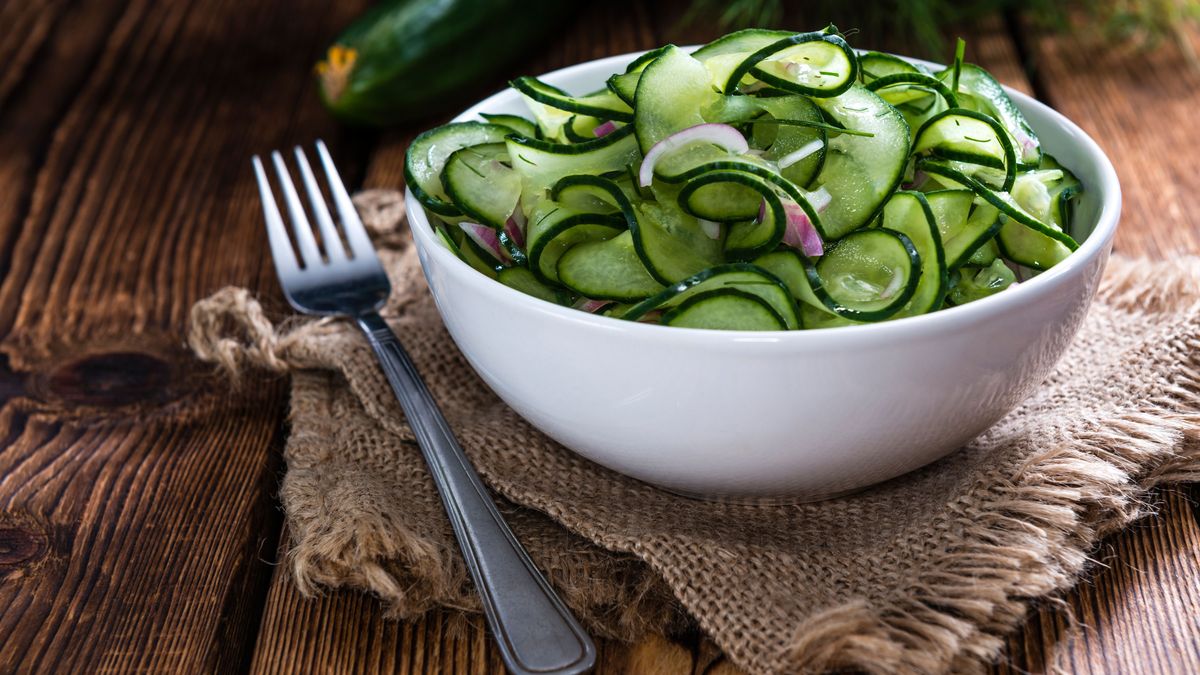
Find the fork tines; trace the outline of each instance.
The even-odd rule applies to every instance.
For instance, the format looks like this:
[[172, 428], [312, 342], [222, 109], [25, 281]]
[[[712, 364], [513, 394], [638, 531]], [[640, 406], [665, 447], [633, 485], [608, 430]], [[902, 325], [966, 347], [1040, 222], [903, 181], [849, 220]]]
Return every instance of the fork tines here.
[[[274, 151], [271, 155], [276, 175], [291, 222], [297, 248], [293, 247], [261, 159], [256, 154], [252, 159], [264, 211], [272, 255], [280, 277], [328, 264], [333, 265], [351, 260], [374, 260], [375, 253], [364, 227], [324, 143], [318, 139], [316, 146], [349, 251], [348, 255], [314, 173], [302, 148], [297, 145], [294, 149], [295, 158], [313, 216], [316, 220], [324, 250], [324, 257], [281, 152]], [[296, 250], [300, 256], [300, 263], [296, 258]]]

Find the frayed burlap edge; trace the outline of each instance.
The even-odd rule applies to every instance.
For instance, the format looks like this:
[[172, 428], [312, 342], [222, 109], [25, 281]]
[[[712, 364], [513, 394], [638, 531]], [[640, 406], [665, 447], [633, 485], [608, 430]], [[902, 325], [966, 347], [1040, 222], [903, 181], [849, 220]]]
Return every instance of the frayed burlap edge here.
[[[996, 659], [1003, 647], [1003, 637], [1021, 622], [1033, 601], [1053, 601], [1080, 580], [1100, 539], [1150, 512], [1148, 503], [1154, 487], [1200, 480], [1200, 413], [1177, 413], [1200, 410], [1200, 341], [1189, 340], [1182, 352], [1193, 357], [1178, 366], [1175, 380], [1160, 400], [1148, 401], [1145, 409], [1113, 417], [1082, 421], [1073, 439], [1043, 451], [1025, 461], [1018, 478], [992, 486], [983, 501], [952, 503], [953, 527], [965, 533], [959, 541], [986, 542], [947, 551], [936, 566], [897, 590], [888, 607], [873, 607], [860, 601], [817, 613], [799, 626], [777, 665], [780, 672], [823, 672], [850, 668], [875, 673], [908, 672], [917, 673], [978, 671]], [[1099, 293], [1111, 307], [1144, 310], [1167, 307], [1200, 297], [1200, 259], [1188, 258], [1153, 266], [1153, 284], [1147, 285], [1147, 264], [1114, 257]]]
[[[1200, 409], [1200, 369], [1194, 356], [1177, 365], [1175, 380], [1161, 400], [1151, 401], [1137, 411], [1082, 420], [1072, 439], [1043, 451], [1023, 464], [1020, 485], [1010, 477], [986, 488], [982, 502], [952, 504], [952, 525], [968, 534], [934, 566], [898, 588], [890, 600], [875, 606], [855, 601], [817, 613], [796, 628], [793, 640], [768, 668], [773, 671], [816, 672], [849, 668], [881, 673], [978, 670], [1002, 649], [1002, 637], [1020, 622], [1033, 600], [1052, 600], [1075, 583], [1085, 571], [1098, 540], [1148, 512], [1147, 503], [1153, 487], [1200, 479], [1200, 415], [1190, 412]], [[254, 316], [253, 300], [237, 288], [224, 290], [194, 312], [191, 345], [199, 356], [235, 371], [252, 364], [280, 372], [305, 366], [301, 346], [326, 328], [316, 321], [278, 330]], [[1114, 258], [1099, 294], [1113, 307], [1143, 310], [1178, 305], [1200, 297], [1200, 259], [1151, 264]], [[363, 586], [387, 598], [390, 584], [370, 574], [362, 575]], [[737, 645], [722, 645], [739, 664], [763, 663], [762, 655], [741, 654]], [[246, 341], [230, 340], [222, 322], [231, 320], [247, 331]], [[309, 593], [333, 577], [305, 572], [303, 577]], [[1199, 344], [1188, 343], [1182, 353], [1194, 355]]]

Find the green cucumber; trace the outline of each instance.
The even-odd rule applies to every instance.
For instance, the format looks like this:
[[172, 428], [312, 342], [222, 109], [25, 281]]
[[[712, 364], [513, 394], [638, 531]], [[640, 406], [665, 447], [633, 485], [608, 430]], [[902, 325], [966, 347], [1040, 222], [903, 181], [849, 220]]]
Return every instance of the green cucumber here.
[[540, 130], [536, 123], [523, 117], [517, 115], [503, 114], [493, 114], [481, 113], [480, 116], [488, 123], [505, 127], [509, 129], [514, 134], [531, 138], [540, 138]]
[[574, 97], [555, 87], [532, 77], [518, 77], [510, 83], [512, 87], [529, 98], [542, 104], [572, 113], [596, 117], [601, 119], [628, 122], [633, 121], [633, 114], [629, 105], [614, 93], [607, 89], [584, 96]]
[[565, 305], [570, 304], [571, 299], [569, 295], [560, 290], [542, 282], [526, 267], [517, 266], [500, 269], [497, 274], [497, 281], [511, 288], [554, 304]]
[[605, 121], [595, 117], [577, 114], [570, 117], [562, 129], [566, 140], [572, 143], [581, 143], [595, 140], [597, 137], [593, 131]]
[[588, 188], [594, 198], [605, 192], [609, 202], [617, 206], [630, 232], [635, 251], [650, 275], [661, 284], [671, 284], [721, 262], [722, 242], [711, 238], [705, 233], [697, 220], [677, 207], [675, 197], [658, 201], [630, 199], [614, 180], [585, 176], [569, 176], [555, 186], [553, 194], [578, 194]]
[[557, 283], [557, 264], [560, 257], [571, 247], [584, 242], [608, 239], [616, 236], [626, 228], [620, 217], [575, 211], [545, 199], [529, 216], [527, 242], [529, 266], [539, 279], [548, 283]]
[[579, 244], [566, 251], [557, 261], [557, 275], [560, 283], [575, 292], [587, 298], [623, 302], [637, 302], [661, 291], [664, 287], [646, 269], [633, 244], [632, 232], [627, 230], [610, 239]]
[[783, 318], [764, 300], [752, 293], [736, 288], [720, 288], [691, 296], [675, 307], [665, 312], [661, 320], [664, 325], [689, 328], [724, 330], [742, 330], [761, 331], [784, 330], [788, 328]]
[[913, 145], [913, 154], [928, 153], [936, 157], [1005, 171], [1000, 191], [1011, 191], [1016, 175], [1016, 156], [1008, 135], [1000, 124], [989, 116], [970, 110], [959, 108], [951, 108], [933, 116], [917, 132]]
[[[938, 76], [890, 55], [867, 52], [856, 58], [833, 28], [814, 33], [748, 30], [721, 37], [690, 55], [671, 44], [646, 53], [607, 79], [605, 90], [575, 97], [532, 77], [513, 81], [533, 113], [532, 120], [513, 115], [484, 115], [487, 123], [452, 124], [418, 137], [406, 158], [406, 172], [417, 199], [427, 208], [437, 240], [478, 271], [534, 296], [600, 315], [663, 325], [738, 330], [817, 329], [899, 319], [986, 297], [1012, 285], [1014, 277], [1053, 267], [1079, 246], [1072, 235], [1072, 199], [1083, 189], [1078, 179], [1041, 150], [998, 84], [962, 62], [962, 42], [953, 68]], [[654, 163], [652, 175], [642, 153], [658, 143]]]
[[[1019, 152], [1020, 167], [1024, 169], [1035, 168], [1039, 165], [1042, 155], [1040, 141], [1024, 116], [997, 81], [984, 69], [974, 64], [964, 63], [960, 67], [957, 93], [962, 106], [987, 114], [997, 120], [1005, 127]], [[948, 68], [937, 75], [945, 83], [952, 80], [953, 68]]]
[[[1026, 211], [1007, 193], [995, 191], [971, 177], [966, 175], [944, 162], [923, 159], [918, 161], [917, 167], [931, 174], [942, 176], [953, 182], [970, 188], [979, 196], [1002, 212], [1009, 220], [1001, 231], [1014, 222], [1025, 226], [1033, 232], [1058, 243], [1063, 248], [1053, 256], [1038, 256], [1047, 259], [1060, 259], [1078, 248], [1078, 243], [1069, 235], [1041, 221]], [[1045, 247], [1056, 248], [1046, 241]]]
[[509, 158], [505, 143], [495, 143], [462, 148], [451, 155], [443, 171], [441, 181], [448, 196], [463, 214], [500, 231], [518, 206], [522, 187], [521, 176], [508, 166]]
[[830, 238], [840, 238], [873, 220], [902, 179], [908, 160], [910, 141], [909, 129], [902, 116], [876, 94], [856, 84], [838, 97], [814, 99], [814, 103], [841, 127], [873, 135], [868, 137], [848, 134], [837, 135], [829, 141], [824, 163], [816, 182], [826, 188], [834, 198], [822, 215], [824, 233]]
[[797, 250], [785, 247], [754, 259], [752, 264], [765, 270], [778, 278], [797, 301], [830, 314], [834, 313], [813, 293], [807, 270], [807, 259]]
[[939, 96], [948, 108], [959, 108], [957, 98], [949, 88], [942, 81], [928, 74], [917, 72], [894, 73], [874, 79], [865, 85], [868, 89], [877, 93], [891, 105], [897, 106], [933, 95]]
[[448, 235], [455, 244], [455, 251], [464, 262], [477, 271], [493, 279], [497, 278], [500, 266], [494, 257], [476, 245], [458, 226], [448, 228]]
[[1052, 199], [1051, 212], [1052, 222], [1068, 233], [1072, 233], [1074, 200], [1083, 190], [1083, 186], [1076, 176], [1058, 163], [1056, 159], [1044, 152], [1038, 169], [1045, 170], [1057, 170], [1062, 172], [1063, 176], [1049, 191]]
[[[724, 250], [727, 257], [734, 260], [748, 259], [775, 248], [782, 241], [787, 223], [787, 216], [774, 185], [757, 175], [738, 171], [711, 171], [699, 175], [684, 185], [678, 197], [681, 208], [695, 217], [716, 221], [732, 223], [726, 237]], [[760, 205], [763, 217], [759, 220]]]
[[[436, 117], [459, 104], [465, 92], [489, 85], [523, 55], [563, 30], [563, 23], [578, 5], [560, 0], [383, 0], [366, 11], [337, 38], [315, 70], [320, 99], [337, 118], [350, 123], [383, 126]], [[264, 41], [278, 36], [266, 35]]]
[[701, 293], [724, 288], [735, 288], [754, 294], [769, 304], [783, 320], [788, 330], [799, 327], [799, 317], [796, 305], [787, 289], [779, 279], [763, 269], [747, 263], [728, 263], [703, 270], [672, 285], [658, 294], [638, 303], [626, 311], [621, 317], [630, 320], [638, 320], [654, 310], [668, 310], [681, 304], [691, 297]]
[[999, 210], [987, 203], [975, 204], [975, 196], [972, 191], [963, 189], [948, 189], [925, 193], [937, 223], [943, 244], [947, 269], [953, 270], [967, 263], [978, 250], [990, 242], [998, 232], [1004, 220]]
[[631, 62], [624, 73], [612, 75], [606, 82], [607, 87], [628, 105], [634, 106], [637, 85], [640, 80], [642, 71], [653, 61], [665, 51], [668, 47], [660, 47], [646, 52]]
[[700, 113], [718, 101], [718, 95], [710, 86], [709, 75], [704, 65], [677, 47], [671, 45], [642, 71], [635, 95], [634, 122], [638, 144], [644, 154], [657, 142], [676, 132], [707, 122]]
[[711, 84], [718, 89], [722, 89], [734, 70], [752, 54], [762, 49], [794, 34], [788, 31], [756, 29], [752, 28], [730, 33], [703, 46], [691, 54], [709, 70]]
[[725, 94], [735, 93], [748, 76], [779, 90], [816, 97], [836, 97], [847, 91], [857, 80], [858, 61], [853, 51], [841, 36], [828, 29], [824, 31], [794, 34], [763, 47], [746, 58], [732, 70], [722, 89]]
[[453, 153], [465, 147], [502, 142], [511, 132], [507, 127], [479, 122], [460, 122], [445, 125], [425, 132], [417, 136], [407, 148], [405, 160], [405, 180], [409, 188], [420, 203], [433, 213], [451, 217], [461, 215], [461, 211], [450, 202], [441, 181], [441, 175], [447, 161]]
[[903, 234], [910, 240], [920, 256], [921, 264], [918, 282], [911, 300], [893, 318], [918, 315], [934, 311], [941, 307], [948, 290], [948, 275], [946, 259], [937, 221], [925, 195], [914, 191], [900, 191], [895, 193], [885, 206], [882, 213], [882, 227]]
[[624, 170], [627, 165], [640, 163], [640, 156], [631, 124], [600, 138], [586, 142], [566, 145], [519, 137], [509, 137], [506, 141], [513, 168], [525, 179], [525, 190], [534, 195], [548, 188], [565, 175], [599, 175]]
[[[776, 162], [814, 143], [820, 143], [820, 149], [801, 160], [780, 169], [780, 174], [794, 184], [801, 187], [807, 187], [819, 173], [824, 163], [829, 140], [826, 130], [819, 127], [807, 127], [796, 124], [770, 124], [760, 118], [752, 127], [750, 136], [766, 150], [764, 158]], [[758, 107], [765, 111], [772, 120], [786, 120], [790, 122], [810, 122], [817, 123], [825, 121], [820, 110], [809, 98], [802, 96], [781, 96], [759, 99]]]
[[891, 317], [905, 307], [915, 294], [921, 274], [921, 258], [911, 240], [903, 234], [880, 228], [872, 228], [855, 232], [839, 240], [816, 264], [804, 259], [812, 291], [827, 309], [841, 317], [855, 321], [880, 321]]
[[868, 85], [874, 80], [898, 73], [905, 73], [928, 74], [925, 69], [891, 54], [869, 51], [858, 55], [860, 80], [864, 85]]
[[986, 266], [974, 266], [964, 267], [956, 273], [957, 278], [949, 295], [949, 300], [957, 306], [993, 295], [1011, 286], [1016, 280], [1015, 275], [1012, 270], [1007, 267], [1002, 260], [997, 259]]

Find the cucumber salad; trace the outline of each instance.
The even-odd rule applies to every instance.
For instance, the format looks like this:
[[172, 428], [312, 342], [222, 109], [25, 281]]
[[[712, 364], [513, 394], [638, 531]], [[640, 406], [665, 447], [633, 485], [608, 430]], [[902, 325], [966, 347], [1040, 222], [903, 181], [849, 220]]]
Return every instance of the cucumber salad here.
[[964, 60], [961, 40], [953, 65], [937, 73], [884, 53], [856, 53], [834, 27], [806, 33], [751, 29], [728, 34], [690, 53], [672, 44], [646, 53], [593, 93], [568, 93], [530, 76], [511, 82], [527, 103], [532, 119], [504, 113], [442, 126], [417, 136], [406, 153], [406, 183], [429, 214], [439, 241], [478, 271], [511, 287], [545, 300], [612, 317], [682, 327], [743, 330], [811, 329], [883, 321], [922, 314], [987, 297], [1060, 262], [1078, 247], [1070, 228], [1072, 198], [1082, 190], [1078, 179], [1042, 150], [1037, 136], [992, 75]]

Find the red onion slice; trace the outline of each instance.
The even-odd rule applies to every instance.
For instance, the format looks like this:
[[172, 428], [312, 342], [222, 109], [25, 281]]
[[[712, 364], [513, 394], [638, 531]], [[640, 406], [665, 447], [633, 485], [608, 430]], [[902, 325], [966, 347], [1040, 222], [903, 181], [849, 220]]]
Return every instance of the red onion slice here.
[[707, 123], [690, 127], [670, 135], [654, 144], [643, 158], [639, 173], [639, 183], [643, 188], [652, 184], [655, 166], [664, 154], [676, 149], [695, 142], [709, 142], [734, 154], [741, 154], [750, 150], [747, 141], [737, 129], [725, 124]]
[[800, 250], [807, 256], [814, 257], [822, 256], [824, 252], [822, 239], [808, 215], [798, 203], [786, 199], [783, 204], [787, 217], [787, 223], [782, 243]]
[[599, 300], [587, 298], [580, 298], [573, 306], [575, 309], [590, 313], [595, 313], [607, 307], [614, 302], [606, 300]]
[[459, 226], [473, 241], [501, 262], [508, 262], [512, 259], [500, 242], [497, 231], [484, 225], [468, 222], [460, 222]]
[[514, 218], [510, 217], [505, 224], [504, 231], [514, 244], [523, 251], [525, 248], [525, 242], [524, 235], [520, 227], [517, 223]]
[[781, 170], [786, 168], [799, 162], [813, 154], [821, 150], [824, 144], [819, 140], [813, 140], [795, 151], [785, 155], [778, 160], [778, 165]]
[[606, 121], [593, 129], [594, 136], [598, 138], [603, 137], [617, 130], [616, 124], [612, 121]]
[[902, 184], [901, 188], [907, 190], [921, 189], [929, 179], [929, 175], [922, 170], [915, 170], [912, 180]]

